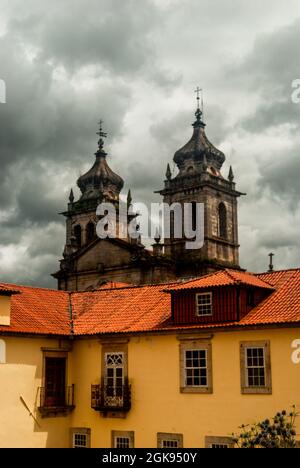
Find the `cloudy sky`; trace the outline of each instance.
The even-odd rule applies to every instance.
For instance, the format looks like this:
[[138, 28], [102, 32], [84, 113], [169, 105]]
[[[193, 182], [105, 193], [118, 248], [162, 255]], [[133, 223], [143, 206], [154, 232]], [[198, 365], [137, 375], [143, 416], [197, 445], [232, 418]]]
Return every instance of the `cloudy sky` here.
[[110, 164], [126, 181], [125, 193], [131, 187], [135, 200], [161, 200], [153, 191], [162, 188], [167, 163], [172, 161], [174, 152], [190, 138], [195, 104], [194, 88], [198, 85], [205, 89], [205, 116], [208, 137], [227, 155], [224, 176], [232, 163], [239, 190], [248, 194], [240, 202], [239, 218], [240, 224], [241, 265], [253, 271], [264, 271], [268, 263], [267, 255], [272, 249], [276, 254], [276, 268], [300, 267], [300, 106], [291, 101], [293, 80], [300, 78], [300, 0], [213, 0], [50, 0], [0, 0], [0, 78], [5, 80], [7, 88], [7, 104], [0, 104], [0, 280], [55, 287], [55, 282], [48, 275], [58, 269], [58, 260], [61, 256], [65, 237], [64, 220], [57, 213], [65, 209], [70, 188], [76, 188], [76, 179], [93, 163], [97, 140], [97, 121], [102, 117], [109, 135], [107, 145], [110, 155]]

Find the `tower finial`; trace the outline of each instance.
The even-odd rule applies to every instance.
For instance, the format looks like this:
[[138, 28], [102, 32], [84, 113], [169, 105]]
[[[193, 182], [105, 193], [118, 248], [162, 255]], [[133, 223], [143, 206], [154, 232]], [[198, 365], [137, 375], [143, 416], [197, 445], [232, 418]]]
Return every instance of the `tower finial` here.
[[72, 203], [74, 202], [74, 196], [73, 189], [71, 189], [69, 197], [69, 202]]
[[234, 175], [233, 170], [231, 165], [230, 168], [228, 178], [229, 182], [231, 182], [231, 184], [234, 180]]
[[103, 152], [104, 142], [104, 138], [107, 138], [107, 133], [103, 132], [102, 125], [105, 122], [101, 119], [100, 118], [99, 125], [99, 132], [98, 130], [97, 135], [99, 135], [98, 146], [100, 152]]
[[[197, 108], [195, 114], [196, 118], [196, 122], [192, 125], [195, 127], [200, 127], [200, 126], [204, 127], [205, 125], [202, 120], [203, 112], [203, 89], [198, 86], [194, 92], [197, 93]], [[200, 92], [201, 94], [201, 109], [200, 106]]]
[[168, 162], [166, 174], [166, 178], [168, 181], [171, 180], [172, 176], [171, 167], [170, 169], [170, 165]]

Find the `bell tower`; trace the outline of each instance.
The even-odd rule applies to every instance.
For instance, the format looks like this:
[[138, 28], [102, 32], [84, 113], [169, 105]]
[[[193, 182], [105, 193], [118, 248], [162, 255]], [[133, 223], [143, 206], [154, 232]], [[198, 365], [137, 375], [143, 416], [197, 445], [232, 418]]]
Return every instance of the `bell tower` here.
[[[186, 245], [186, 238], [176, 239], [172, 230], [172, 217], [171, 221], [171, 237], [164, 240], [165, 254], [175, 262], [177, 270], [177, 276], [190, 276], [209, 273], [218, 269], [227, 267], [239, 269], [238, 212], [238, 198], [243, 194], [237, 191], [232, 167], [230, 167], [228, 178], [224, 178], [221, 172], [222, 167], [225, 161], [225, 155], [208, 140], [205, 130], [206, 125], [203, 121], [203, 112], [200, 108], [199, 101], [199, 88], [196, 89], [198, 104], [195, 115], [196, 119], [193, 125], [193, 134], [190, 140], [174, 154], [174, 161], [178, 169], [178, 174], [173, 178], [168, 164], [164, 189], [158, 192], [163, 196], [164, 203], [170, 206], [175, 203], [185, 204], [190, 202], [194, 206], [198, 203], [204, 204], [204, 246], [197, 250], [187, 250]], [[190, 217], [195, 215], [192, 208]]]

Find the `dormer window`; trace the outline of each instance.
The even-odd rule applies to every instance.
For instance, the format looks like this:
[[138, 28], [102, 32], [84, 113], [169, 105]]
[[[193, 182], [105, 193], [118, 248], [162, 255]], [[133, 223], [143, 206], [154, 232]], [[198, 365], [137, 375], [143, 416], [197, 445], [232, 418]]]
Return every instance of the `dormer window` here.
[[196, 314], [198, 317], [211, 316], [213, 315], [212, 294], [211, 291], [207, 293], [201, 293], [196, 295]]

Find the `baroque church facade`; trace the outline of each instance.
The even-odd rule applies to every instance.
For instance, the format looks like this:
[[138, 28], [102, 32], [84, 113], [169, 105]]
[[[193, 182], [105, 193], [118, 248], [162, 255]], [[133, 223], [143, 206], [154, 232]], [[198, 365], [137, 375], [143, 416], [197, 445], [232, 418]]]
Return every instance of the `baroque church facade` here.
[[[140, 239], [133, 239], [129, 237], [100, 239], [96, 233], [96, 226], [99, 219], [96, 214], [97, 206], [102, 202], [114, 204], [118, 214], [120, 206], [120, 193], [124, 185], [124, 180], [110, 168], [107, 160], [108, 156], [104, 149], [104, 139], [106, 135], [100, 126], [98, 148], [92, 168], [78, 179], [77, 184], [81, 192], [80, 198], [76, 201], [71, 189], [67, 211], [62, 213], [66, 218], [66, 243], [59, 271], [52, 275], [58, 280], [58, 289], [71, 291], [96, 289], [106, 282], [122, 282], [136, 285], [155, 284], [199, 276], [226, 268], [239, 269], [238, 212], [238, 198], [243, 194], [237, 191], [231, 166], [228, 177], [224, 178], [221, 171], [226, 156], [207, 139], [201, 110], [198, 106], [191, 139], [174, 154], [174, 161], [178, 169], [177, 175], [173, 177], [168, 163], [163, 189], [157, 191], [162, 197], [162, 201], [168, 205], [190, 203], [193, 209], [198, 202], [204, 204], [204, 245], [199, 249], [190, 250], [186, 248], [186, 238], [175, 238], [171, 216], [171, 235], [162, 242], [159, 235], [155, 240], [152, 250], [146, 249]], [[127, 207], [130, 211], [132, 200], [130, 191], [127, 198]], [[129, 222], [136, 215], [129, 215]], [[194, 209], [190, 216], [195, 217]]]

